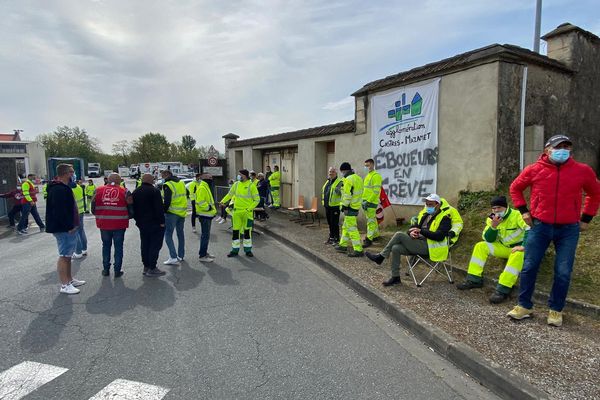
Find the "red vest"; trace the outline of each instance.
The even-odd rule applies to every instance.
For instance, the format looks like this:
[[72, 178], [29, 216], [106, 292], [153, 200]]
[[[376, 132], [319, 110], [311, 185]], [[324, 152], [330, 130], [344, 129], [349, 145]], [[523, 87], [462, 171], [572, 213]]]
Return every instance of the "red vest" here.
[[128, 228], [129, 220], [126, 200], [126, 190], [120, 186], [112, 185], [107, 185], [96, 188], [95, 203], [96, 226], [102, 230], [119, 230]]

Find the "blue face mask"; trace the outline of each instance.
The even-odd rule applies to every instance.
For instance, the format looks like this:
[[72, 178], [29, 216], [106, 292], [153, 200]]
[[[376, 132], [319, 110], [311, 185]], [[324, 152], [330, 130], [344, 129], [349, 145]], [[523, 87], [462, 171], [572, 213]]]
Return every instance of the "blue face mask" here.
[[570, 150], [566, 149], [554, 149], [551, 151], [550, 158], [551, 160], [557, 163], [563, 163], [567, 161], [569, 159], [570, 155]]
[[431, 215], [432, 214], [435, 212], [436, 208], [434, 207], [426, 207], [426, 213]]
[[241, 181], [241, 175], [238, 174], [236, 177], [237, 182], [238, 181]]
[[505, 214], [505, 211], [499, 211], [501, 212], [496, 212], [495, 215], [500, 218], [503, 218]]
[[74, 175], [72, 176], [71, 176], [69, 180], [69, 184], [68, 186], [72, 188], [75, 188], [76, 186], [76, 176]]

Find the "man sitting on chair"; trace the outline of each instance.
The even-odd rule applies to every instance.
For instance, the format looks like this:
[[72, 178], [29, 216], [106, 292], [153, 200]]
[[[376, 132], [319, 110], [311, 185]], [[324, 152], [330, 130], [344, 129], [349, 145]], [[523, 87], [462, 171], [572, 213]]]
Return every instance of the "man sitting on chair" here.
[[366, 252], [366, 257], [379, 265], [391, 254], [391, 278], [383, 283], [384, 287], [401, 284], [400, 271], [401, 255], [416, 255], [427, 257], [433, 261], [446, 261], [449, 252], [447, 237], [452, 227], [452, 222], [449, 213], [441, 209], [441, 198], [436, 194], [431, 194], [424, 199], [425, 206], [418, 216], [418, 221], [409, 228], [408, 233], [396, 232], [381, 252], [376, 254]]

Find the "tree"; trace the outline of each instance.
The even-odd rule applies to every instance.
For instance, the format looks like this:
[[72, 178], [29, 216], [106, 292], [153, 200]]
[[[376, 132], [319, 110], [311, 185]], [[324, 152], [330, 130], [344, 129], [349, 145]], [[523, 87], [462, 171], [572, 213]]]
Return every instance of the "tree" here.
[[184, 151], [190, 152], [195, 149], [196, 144], [196, 140], [190, 135], [184, 135], [182, 136], [181, 147], [182, 147]]
[[52, 132], [40, 135], [35, 139], [44, 145], [47, 157], [78, 157], [82, 158], [87, 162], [96, 162], [101, 152], [98, 139], [89, 136], [85, 129], [81, 129], [78, 127], [71, 128], [67, 126], [58, 127]]
[[122, 165], [129, 166], [131, 161], [131, 158], [133, 150], [133, 145], [130, 141], [126, 140], [121, 140], [116, 142], [112, 146], [112, 152], [118, 161], [118, 163]]
[[135, 158], [140, 162], [151, 162], [164, 161], [170, 158], [171, 149], [170, 144], [167, 139], [163, 134], [150, 132], [133, 141], [132, 145]]

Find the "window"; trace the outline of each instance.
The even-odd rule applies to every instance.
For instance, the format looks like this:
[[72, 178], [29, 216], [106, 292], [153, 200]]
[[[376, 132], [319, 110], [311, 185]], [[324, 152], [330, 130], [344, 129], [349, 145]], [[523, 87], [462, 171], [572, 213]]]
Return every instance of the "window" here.
[[13, 154], [17, 153], [22, 154], [28, 153], [27, 152], [26, 144], [20, 143], [0, 143], [0, 153], [8, 154], [7, 153]]

